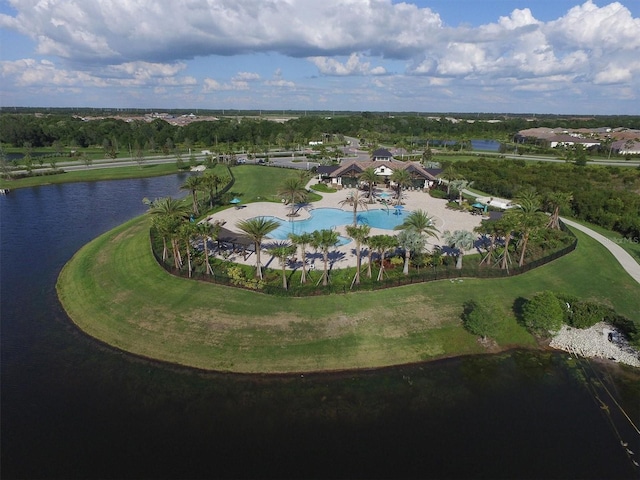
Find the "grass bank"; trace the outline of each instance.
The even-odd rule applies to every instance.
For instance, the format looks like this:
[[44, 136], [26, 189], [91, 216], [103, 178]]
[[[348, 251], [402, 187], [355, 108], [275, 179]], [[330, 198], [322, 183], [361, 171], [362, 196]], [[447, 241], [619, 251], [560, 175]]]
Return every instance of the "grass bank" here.
[[[575, 252], [536, 270], [514, 278], [489, 280], [467, 279], [461, 282], [442, 281], [380, 291], [307, 298], [277, 298], [258, 293], [171, 277], [154, 262], [148, 242], [148, 217], [139, 217], [99, 237], [82, 248], [63, 269], [57, 283], [58, 294], [71, 319], [85, 332], [122, 350], [178, 364], [213, 370], [243, 372], [282, 372], [368, 368], [421, 361], [451, 356], [485, 352], [474, 336], [462, 328], [460, 317], [463, 303], [470, 299], [490, 298], [508, 313], [524, 298], [546, 289], [613, 304], [618, 312], [636, 320], [640, 307], [640, 289], [602, 246], [577, 231], [579, 245]], [[499, 347], [535, 346], [535, 342], [511, 313], [496, 341]]]
[[43, 185], [90, 181], [117, 180], [160, 176], [178, 173], [180, 172], [174, 162], [166, 164], [150, 164], [139, 166], [100, 168], [96, 166], [81, 170], [66, 171], [60, 174], [35, 176], [11, 180], [0, 179], [0, 188], [16, 189]]

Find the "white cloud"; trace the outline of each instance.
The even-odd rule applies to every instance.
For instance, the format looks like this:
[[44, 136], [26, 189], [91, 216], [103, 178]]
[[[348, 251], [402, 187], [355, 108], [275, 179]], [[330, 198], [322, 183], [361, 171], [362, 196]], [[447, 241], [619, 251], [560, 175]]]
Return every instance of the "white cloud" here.
[[386, 73], [386, 69], [381, 66], [371, 68], [370, 62], [362, 62], [358, 53], [352, 53], [349, 57], [346, 62], [342, 63], [334, 58], [320, 57], [310, 57], [309, 60], [316, 65], [322, 75], [328, 75], [337, 76], [358, 75], [382, 75]]
[[[386, 89], [388, 96], [399, 90], [428, 98], [413, 86], [417, 84], [430, 93], [456, 96], [462, 89], [496, 87], [502, 95], [567, 91], [589, 94], [602, 86], [613, 85], [629, 99], [638, 99], [640, 87], [640, 18], [634, 18], [628, 8], [616, 0], [598, 7], [593, 0], [575, 0], [581, 3], [553, 21], [539, 21], [529, 8], [517, 9], [487, 25], [450, 27], [433, 10], [397, 0], [172, 0], [6, 0], [18, 14], [0, 14], [0, 27], [32, 37], [41, 59], [4, 61], [0, 66], [5, 85], [71, 88], [93, 87], [98, 88], [121, 87], [160, 89], [201, 85], [200, 94], [217, 91], [244, 92], [242, 102], [256, 92], [266, 98], [266, 89], [304, 91], [312, 100], [324, 97], [327, 82], [350, 82], [349, 87], [365, 84], [374, 97], [376, 89]], [[233, 73], [216, 67], [217, 79], [190, 70], [201, 57], [245, 55], [258, 53], [299, 60], [311, 71], [314, 65], [320, 74], [284, 79], [278, 70], [272, 78], [253, 63]], [[290, 71], [293, 60], [285, 67]]]

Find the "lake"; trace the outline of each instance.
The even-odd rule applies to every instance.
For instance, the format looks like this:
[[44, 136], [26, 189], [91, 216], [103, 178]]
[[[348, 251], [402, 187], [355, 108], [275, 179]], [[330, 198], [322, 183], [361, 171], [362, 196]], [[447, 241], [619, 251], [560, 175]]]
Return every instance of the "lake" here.
[[61, 268], [78, 249], [93, 238], [145, 210], [141, 199], [186, 194], [178, 189], [186, 177], [171, 176], [147, 179], [47, 186], [13, 191], [0, 199], [1, 409], [1, 457], [3, 478], [475, 478], [634, 478], [637, 473], [619, 443], [621, 438], [637, 440], [628, 424], [614, 408], [610, 419], [603, 412], [584, 378], [594, 377], [605, 383], [638, 423], [637, 390], [638, 375], [614, 366], [585, 362], [582, 371], [562, 353], [517, 351], [494, 356], [467, 357], [373, 371], [297, 375], [255, 376], [201, 372], [145, 360], [108, 347], [76, 330], [58, 303], [54, 285]]

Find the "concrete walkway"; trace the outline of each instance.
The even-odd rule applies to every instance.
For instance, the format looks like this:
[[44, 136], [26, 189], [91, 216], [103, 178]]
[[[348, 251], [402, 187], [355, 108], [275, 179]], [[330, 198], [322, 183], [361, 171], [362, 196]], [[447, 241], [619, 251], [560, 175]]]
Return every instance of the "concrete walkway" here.
[[560, 218], [564, 223], [569, 226], [577, 229], [591, 237], [600, 243], [611, 252], [621, 265], [631, 276], [636, 282], [640, 283], [640, 266], [631, 255], [613, 241], [585, 226], [565, 218]]

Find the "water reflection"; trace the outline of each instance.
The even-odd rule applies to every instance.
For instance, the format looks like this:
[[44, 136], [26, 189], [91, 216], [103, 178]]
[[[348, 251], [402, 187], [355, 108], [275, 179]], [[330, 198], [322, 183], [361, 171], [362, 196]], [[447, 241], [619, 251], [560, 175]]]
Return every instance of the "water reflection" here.
[[[169, 178], [52, 186], [13, 192], [0, 200], [1, 225], [2, 385], [2, 478], [211, 478], [218, 477], [395, 478], [399, 477], [478, 478], [628, 478], [635, 474], [602, 410], [594, 402], [576, 366], [566, 355], [520, 351], [498, 356], [471, 357], [371, 372], [273, 377], [207, 374], [143, 361], [110, 349], [74, 329], [57, 301], [54, 285], [59, 270], [75, 251], [98, 234], [145, 210], [140, 199], [176, 194], [183, 179]], [[607, 370], [622, 400], [632, 404], [637, 397], [638, 377]]]

